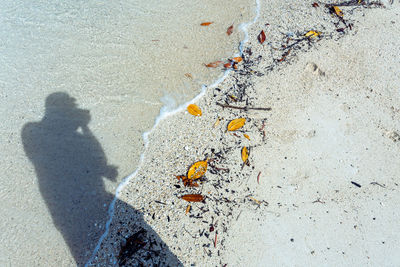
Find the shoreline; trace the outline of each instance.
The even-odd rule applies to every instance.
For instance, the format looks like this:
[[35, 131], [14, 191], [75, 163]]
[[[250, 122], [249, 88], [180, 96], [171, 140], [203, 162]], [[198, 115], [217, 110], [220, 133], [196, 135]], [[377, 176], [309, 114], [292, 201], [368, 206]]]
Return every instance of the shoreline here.
[[[130, 181], [130, 180], [135, 178], [138, 173], [141, 169], [149, 144], [148, 136], [152, 134], [157, 128], [161, 121], [166, 120], [170, 117], [181, 112], [185, 111], [188, 105], [193, 104], [197, 102], [206, 95], [208, 88], [215, 88], [224, 81], [233, 70], [232, 69], [228, 69], [224, 71], [223, 75], [210, 85], [203, 85], [200, 93], [190, 100], [180, 105], [176, 108], [168, 112], [168, 107], [165, 106], [161, 108], [160, 113], [156, 118], [153, 126], [150, 130], [143, 133], [142, 137], [144, 141], [144, 149], [140, 156], [137, 169], [132, 173], [124, 178], [123, 179], [115, 191], [115, 196], [109, 208], [108, 213], [108, 217], [105, 228], [105, 231], [102, 235], [95, 248], [91, 257], [85, 265], [85, 266], [89, 266], [94, 257], [100, 248], [101, 244], [108, 234], [110, 225], [112, 221], [114, 214], [114, 206], [117, 200], [120, 193], [124, 188]], [[256, 22], [259, 16], [260, 8], [260, 0], [255, 0], [256, 6], [255, 17], [251, 21], [242, 23], [238, 27], [238, 29], [243, 32], [244, 36], [245, 36], [238, 46], [239, 51], [233, 55], [234, 57], [239, 56], [243, 53], [243, 49], [244, 45], [248, 42], [249, 35], [247, 28]]]
[[[2, 265], [62, 265], [85, 265], [104, 229], [109, 205], [122, 178], [136, 169], [144, 144], [142, 134], [153, 126], [162, 106], [174, 108], [199, 93], [202, 85], [221, 76], [220, 70], [204, 68], [204, 64], [223, 58], [231, 57], [237, 51], [237, 44], [243, 37], [237, 26], [253, 17], [254, 1], [203, 1], [185, 2], [172, 0], [161, 3], [154, 1], [139, 2], [135, 1], [109, 2], [86, 1], [79, 3], [33, 3], [22, 1], [17, 9], [12, 1], [6, 0], [0, 13], [2, 17], [0, 34], [4, 37], [0, 46], [2, 63], [0, 70], [2, 123], [0, 128], [5, 138], [0, 142], [3, 176], [0, 185], [3, 189], [0, 198], [4, 204], [0, 256]], [[230, 25], [235, 26], [229, 36], [226, 32]], [[207, 21], [214, 22], [205, 28], [201, 24]]]
[[[265, 146], [265, 132], [259, 129], [264, 128], [270, 117], [268, 114], [252, 113], [243, 131], [250, 134], [250, 141], [233, 134], [226, 135], [224, 128], [229, 121], [242, 115], [241, 111], [226, 111], [215, 105], [215, 98], [232, 104], [227, 96], [233, 93], [240, 103], [262, 106], [263, 100], [271, 105], [273, 113], [279, 110], [277, 103], [271, 102], [267, 95], [262, 95], [258, 100], [251, 80], [263, 76], [264, 72], [280, 72], [288, 61], [290, 65], [300, 64], [298, 57], [305, 57], [306, 51], [322, 47], [318, 40], [330, 39], [336, 41], [347, 35], [341, 35], [344, 31], [336, 31], [337, 27], [332, 27], [332, 22], [335, 18], [330, 16], [324, 8], [320, 7], [323, 16], [319, 22], [326, 29], [331, 29], [330, 35], [323, 35], [314, 42], [304, 42], [304, 46], [300, 46], [292, 52], [274, 50], [275, 44], [282, 41], [282, 36], [273, 31], [267, 33], [267, 37], [273, 37], [268, 42], [270, 59], [262, 59], [257, 56], [265, 54], [265, 46], [258, 45], [257, 36], [261, 25], [254, 25], [250, 32], [250, 43], [246, 46], [243, 63], [237, 72], [231, 74], [216, 87], [211, 87], [199, 98], [190, 102], [195, 102], [203, 110], [203, 117], [194, 117], [182, 110], [167, 119], [160, 121], [158, 126], [154, 131], [149, 133], [149, 151], [144, 157], [145, 169], [139, 169], [134, 180], [129, 181], [122, 191], [120, 200], [141, 212], [146, 223], [150, 225], [185, 266], [194, 263], [214, 265], [223, 264], [220, 254], [226, 253], [223, 246], [231, 225], [229, 221], [233, 219], [238, 220], [243, 210], [253, 207], [258, 208], [265, 213], [270, 200], [258, 199], [253, 194], [260, 193], [253, 181], [251, 188], [245, 186], [250, 176], [254, 179], [255, 171], [241, 164], [240, 151], [245, 144], [255, 151], [260, 147]], [[120, 229], [125, 228], [123, 235], [126, 239], [135, 231], [130, 223], [136, 219], [117, 207], [116, 213], [119, 223], [112, 225], [110, 233], [92, 263], [101, 265], [107, 262], [115, 262], [115, 255], [124, 240], [116, 234]], [[215, 163], [210, 169], [215, 173], [207, 173], [206, 178], [199, 189], [184, 188], [176, 180], [175, 175], [183, 175], [191, 163], [211, 157]], [[185, 215], [188, 202], [178, 199], [184, 193], [200, 193], [206, 196], [205, 204], [192, 204], [190, 212]], [[326, 74], [316, 65], [311, 64], [306, 66], [311, 75], [318, 75], [314, 78], [305, 78], [306, 83], [310, 84]], [[310, 2], [299, 7], [298, 16], [305, 16], [300, 10], [309, 10], [302, 22], [315, 19]], [[364, 10], [351, 10], [358, 13], [348, 18], [350, 24], [362, 18]], [[291, 23], [284, 24], [291, 33], [296, 33], [290, 27], [299, 27], [291, 17]], [[206, 230], [210, 225], [217, 229], [212, 231], [215, 236], [210, 237]], [[357, 31], [358, 25], [352, 25], [354, 29], [344, 29], [348, 32]], [[297, 37], [306, 33], [305, 29], [298, 30]], [[264, 18], [269, 15], [265, 12], [260, 12]], [[230, 174], [220, 172], [227, 168]], [[217, 119], [221, 124], [214, 128]], [[310, 26], [307, 30], [319, 30]], [[277, 1], [270, 6], [280, 5]], [[243, 95], [243, 87], [248, 90]], [[223, 243], [219, 247], [216, 240]], [[328, 21], [321, 21], [324, 17]], [[200, 221], [203, 225], [199, 228]]]

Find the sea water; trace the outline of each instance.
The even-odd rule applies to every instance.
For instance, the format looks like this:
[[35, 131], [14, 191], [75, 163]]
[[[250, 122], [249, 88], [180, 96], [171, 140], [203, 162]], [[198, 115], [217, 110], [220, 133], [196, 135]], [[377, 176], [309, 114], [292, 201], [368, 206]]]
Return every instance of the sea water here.
[[[34, 110], [43, 111], [45, 98], [53, 92], [62, 91], [77, 99], [77, 104], [81, 107], [90, 110], [92, 119], [89, 125], [102, 141], [109, 160], [114, 164], [119, 164], [126, 159], [131, 162], [126, 166], [119, 166], [121, 176], [127, 175], [133, 170], [141, 149], [141, 134], [152, 127], [161, 107], [167, 105], [172, 108], [192, 98], [199, 93], [203, 84], [209, 84], [223, 74], [221, 68], [214, 69], [206, 68], [204, 64], [220, 60], [226, 60], [238, 52], [238, 43], [244, 37], [238, 29], [239, 24], [252, 18], [255, 4], [250, 0], [194, 1], [173, 0], [159, 1], [152, 0], [140, 1], [28, 1], [3, 1], [1, 11], [2, 22], [0, 31], [1, 67], [0, 76], [3, 83], [3, 93], [10, 96], [9, 91], [13, 91], [17, 96], [15, 102], [24, 101], [22, 95], [33, 97], [36, 101], [27, 105]], [[35, 111], [27, 117], [40, 119], [42, 113]], [[233, 34], [229, 36], [225, 33], [230, 25], [234, 26]], [[208, 26], [199, 26], [203, 22], [214, 22]]]
[[[20, 230], [12, 237], [13, 243], [18, 244], [18, 253], [7, 247], [0, 249], [15, 263], [41, 263], [40, 259], [50, 260], [57, 255], [65, 255], [64, 243], [54, 228], [39, 191], [34, 168], [25, 155], [19, 135], [22, 127], [27, 123], [41, 121], [45, 114], [45, 99], [54, 92], [64, 92], [76, 99], [77, 106], [90, 112], [89, 128], [99, 143], [107, 158], [107, 164], [117, 167], [118, 175], [114, 181], [104, 180], [106, 190], [113, 193], [121, 180], [136, 169], [144, 147], [143, 133], [151, 129], [162, 107], [166, 110], [171, 110], [198, 95], [204, 84], [210, 84], [224, 74], [221, 68], [207, 68], [204, 64], [220, 60], [226, 60], [238, 52], [238, 43], [245, 37], [238, 27], [241, 23], [254, 19], [256, 3], [252, 0], [213, 0], [194, 1], [172, 0], [158, 1], [152, 0], [96, 1], [92, 0], [52, 1], [3, 0], [0, 4], [0, 99], [1, 132], [8, 138], [1, 141], [1, 166], [5, 176], [14, 179], [2, 179], [1, 187], [13, 193], [2, 196], [2, 201], [11, 207], [7, 215]], [[36, 238], [52, 243], [53, 251], [37, 248], [32, 252]], [[5, 231], [2, 244], [6, 244], [10, 233]], [[227, 27], [234, 26], [232, 35], [226, 35]], [[208, 26], [201, 26], [201, 22], [214, 22]], [[29, 259], [22, 260], [27, 254]], [[30, 202], [30, 209], [25, 205]]]

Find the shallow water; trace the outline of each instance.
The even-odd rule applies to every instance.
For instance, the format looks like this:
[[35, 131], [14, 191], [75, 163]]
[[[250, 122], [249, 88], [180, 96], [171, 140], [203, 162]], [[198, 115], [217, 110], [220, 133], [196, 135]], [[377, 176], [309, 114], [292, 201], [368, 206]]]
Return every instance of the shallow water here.
[[[219, 60], [224, 60], [238, 52], [237, 46], [243, 35], [237, 30], [240, 23], [251, 20], [254, 15], [255, 2], [247, 0], [195, 1], [171, 0], [161, 2], [152, 0], [142, 1], [41, 1], [15, 1], [5, 0], [0, 5], [0, 111], [1, 121], [0, 130], [7, 138], [1, 141], [0, 164], [5, 176], [14, 179], [1, 179], [1, 187], [11, 194], [1, 194], [1, 199], [8, 209], [5, 213], [8, 218], [12, 218], [15, 227], [2, 233], [3, 244], [12, 239], [16, 246], [1, 247], [1, 259], [9, 259], [16, 264], [35, 263], [40, 264], [42, 259], [57, 258], [59, 263], [69, 262], [63, 240], [54, 228], [52, 219], [40, 193], [34, 166], [25, 155], [20, 136], [21, 130], [27, 123], [41, 121], [45, 115], [45, 99], [54, 92], [64, 92], [75, 99], [78, 107], [90, 112], [88, 127], [104, 152], [106, 164], [117, 166], [118, 176], [114, 181], [104, 180], [104, 189], [112, 194], [123, 177], [131, 173], [136, 169], [143, 146], [142, 134], [152, 127], [161, 107], [166, 104], [172, 108], [191, 99], [200, 92], [202, 84], [209, 84], [223, 74], [221, 69], [207, 69], [203, 64]], [[39, 247], [32, 250], [37, 239], [41, 239], [42, 243], [51, 242], [54, 249], [50, 251]], [[233, 23], [234, 33], [228, 37], [226, 30]], [[203, 27], [199, 24], [206, 21], [215, 22], [207, 27]], [[6, 220], [4, 225], [11, 222]]]
[[[70, 3], [47, 1], [10, 1], [2, 4], [1, 47], [1, 57], [2, 65], [0, 73], [5, 95], [11, 96], [10, 91], [18, 91], [14, 101], [19, 102], [22, 95], [34, 95], [38, 100], [33, 109], [43, 109], [43, 103], [46, 96], [53, 92], [61, 91], [66, 92], [77, 99], [78, 105], [91, 111], [92, 120], [90, 125], [97, 134], [108, 140], [113, 140], [112, 144], [104, 144], [108, 158], [116, 164], [127, 157], [133, 162], [126, 167], [120, 166], [120, 173], [123, 177], [133, 171], [140, 147], [135, 147], [135, 143], [141, 143], [141, 132], [150, 129], [161, 107], [165, 103], [172, 107], [193, 98], [200, 90], [202, 84], [209, 84], [223, 73], [221, 69], [207, 69], [204, 64], [234, 56], [237, 51], [237, 44], [242, 37], [237, 28], [239, 23], [250, 20], [253, 15], [253, 1], [194, 1], [170, 0], [161, 2], [151, 1], [81, 1]], [[225, 29], [234, 24], [234, 33], [228, 37]], [[204, 21], [215, 22], [207, 27], [199, 26]], [[40, 118], [40, 114], [36, 114], [32, 117]], [[119, 144], [125, 139], [124, 145]]]

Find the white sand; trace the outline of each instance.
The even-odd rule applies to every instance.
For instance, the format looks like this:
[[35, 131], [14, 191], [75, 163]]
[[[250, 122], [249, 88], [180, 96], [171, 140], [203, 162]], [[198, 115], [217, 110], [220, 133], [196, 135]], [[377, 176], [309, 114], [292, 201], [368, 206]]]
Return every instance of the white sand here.
[[[399, 4], [387, 10], [369, 10], [356, 26], [357, 34], [347, 36], [338, 42], [322, 43], [318, 48], [300, 56], [294, 64], [265, 76], [256, 85], [256, 92], [263, 95], [264, 100], [275, 108], [267, 122], [267, 144], [254, 149], [252, 157], [256, 170], [262, 172], [260, 185], [256, 185], [255, 176], [251, 178], [249, 185], [256, 188], [255, 197], [270, 202], [266, 211], [245, 210], [237, 221], [233, 222], [231, 232], [227, 241], [225, 261], [231, 266], [239, 266], [245, 263], [249, 266], [400, 266], [400, 259], [397, 255], [400, 245], [399, 209], [400, 157], [398, 140], [393, 138], [400, 129], [399, 113], [400, 93], [400, 39], [400, 29]], [[351, 181], [361, 184], [361, 188], [354, 186]]]
[[[223, 266], [286, 266], [355, 265], [392, 266], [400, 264], [395, 255], [400, 244], [398, 220], [400, 215], [396, 207], [398, 202], [399, 162], [398, 144], [399, 112], [395, 105], [399, 103], [399, 5], [395, 4], [386, 9], [343, 8], [345, 19], [353, 23], [352, 30], [346, 30], [345, 36], [335, 30], [337, 18], [328, 14], [324, 8], [313, 9], [310, 2], [295, 7], [276, 1], [263, 6], [260, 20], [253, 26], [249, 45], [254, 53], [239, 70], [216, 88], [209, 88], [207, 96], [196, 103], [203, 109], [203, 117], [197, 118], [185, 112], [163, 121], [150, 136], [150, 143], [142, 167], [138, 173], [121, 192], [120, 199], [124, 204], [117, 208], [111, 229], [92, 263], [104, 265], [117, 261], [117, 256], [125, 239], [142, 227], [152, 228], [168, 249], [162, 250], [172, 265]], [[209, 170], [200, 188], [189, 189], [175, 188], [179, 184], [174, 175], [184, 174], [192, 162], [211, 157]], [[276, 62], [283, 54], [279, 49], [286, 33], [296, 38], [310, 30], [321, 30], [323, 38], [301, 44], [281, 63]], [[228, 101], [233, 105], [244, 106], [247, 98], [249, 106], [272, 106], [272, 111], [242, 111], [220, 108], [214, 103]], [[189, 214], [185, 215], [186, 202], [178, 198], [186, 193], [200, 193], [206, 196], [205, 203], [194, 203]], [[225, 131], [227, 124], [232, 118], [247, 117], [247, 124], [235, 135]], [[240, 153], [242, 146], [250, 146], [250, 167], [242, 167]], [[262, 27], [267, 33], [266, 45], [260, 46], [256, 38]], [[239, 97], [244, 87], [247, 91], [242, 101], [233, 102], [228, 95]], [[125, 211], [126, 203], [143, 214], [138, 216]], [[213, 125], [219, 116], [221, 123], [215, 129]], [[242, 137], [243, 133], [250, 134], [251, 141]], [[265, 122], [265, 141], [262, 131]], [[259, 185], [256, 177], [261, 172]], [[138, 264], [134, 258], [129, 263]], [[258, 78], [257, 73], [266, 74]]]
[[[141, 168], [121, 193], [110, 230], [92, 264], [107, 266], [114, 264], [126, 238], [144, 227], [158, 244], [152, 248], [161, 252], [162, 260], [177, 265], [217, 266], [316, 265], [363, 265], [387, 266], [400, 265], [395, 250], [400, 246], [397, 205], [400, 168], [398, 164], [399, 100], [399, 3], [384, 9], [363, 9], [343, 8], [345, 18], [355, 25], [342, 39], [333, 22], [338, 20], [327, 13], [322, 4], [317, 10], [310, 7], [312, 1], [296, 5], [279, 1], [262, 3], [261, 17], [251, 29], [250, 44], [253, 54], [247, 64], [239, 64], [239, 72], [229, 76], [218, 88], [209, 88], [205, 97], [196, 103], [203, 109], [203, 117], [195, 117], [183, 112], [162, 121], [149, 137], [150, 142]], [[19, 132], [24, 123], [41, 118], [45, 91], [15, 107], [15, 101], [8, 100], [2, 91], [3, 109], [7, 117], [1, 131], [8, 136], [2, 152], [14, 155], [1, 157], [3, 172], [1, 198], [4, 206], [1, 238], [0, 263], [5, 266], [42, 265], [46, 263], [63, 266], [73, 265], [73, 259], [62, 237], [54, 227], [45, 203], [40, 198], [34, 170], [22, 151]], [[294, 51], [271, 72], [269, 66], [283, 55], [278, 49], [286, 39], [285, 34], [299, 36], [312, 29], [325, 33], [321, 39]], [[190, 164], [207, 157], [214, 159], [201, 186], [194, 189], [179, 188], [175, 175], [185, 174]], [[247, 97], [249, 106], [272, 106], [272, 111], [242, 111], [221, 108], [214, 103], [229, 100], [232, 105], [244, 106]], [[188, 192], [206, 195], [205, 203], [194, 203], [189, 214], [184, 215], [188, 203], [178, 198]], [[246, 125], [236, 136], [225, 131], [228, 121], [241, 116], [248, 118]], [[109, 159], [108, 164], [120, 164], [108, 155], [112, 130], [125, 128], [123, 124], [109, 128], [110, 132], [101, 139], [94, 130]], [[242, 166], [240, 151], [243, 146], [250, 146], [250, 167]], [[265, 30], [268, 40], [262, 47], [256, 39], [261, 28]], [[237, 96], [245, 86], [247, 95], [242, 101], [233, 102], [228, 95]], [[9, 125], [23, 119], [23, 123], [10, 132]], [[218, 116], [222, 123], [212, 128]], [[250, 142], [242, 136], [244, 132], [250, 135]], [[265, 120], [265, 141], [261, 129]], [[260, 206], [248, 196], [263, 202]], [[11, 112], [23, 109], [32, 113]], [[124, 148], [115, 148], [113, 156]], [[94, 104], [82, 106], [92, 110]], [[361, 188], [356, 187], [351, 181], [361, 184]], [[260, 185], [256, 180], [260, 171]], [[210, 224], [216, 229], [210, 233]], [[218, 239], [214, 246], [216, 231]], [[15, 92], [23, 97], [24, 92]]]

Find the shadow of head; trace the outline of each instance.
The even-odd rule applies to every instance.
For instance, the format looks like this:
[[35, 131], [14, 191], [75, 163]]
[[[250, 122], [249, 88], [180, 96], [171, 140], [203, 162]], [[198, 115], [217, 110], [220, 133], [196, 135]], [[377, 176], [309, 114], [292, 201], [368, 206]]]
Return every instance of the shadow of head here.
[[78, 108], [76, 103], [76, 99], [63, 92], [58, 92], [50, 95], [46, 98], [45, 107], [45, 116], [43, 122], [49, 123], [53, 131], [66, 131], [66, 133], [70, 133], [78, 129], [79, 126], [83, 127], [87, 126], [91, 119], [89, 110], [82, 109]]

